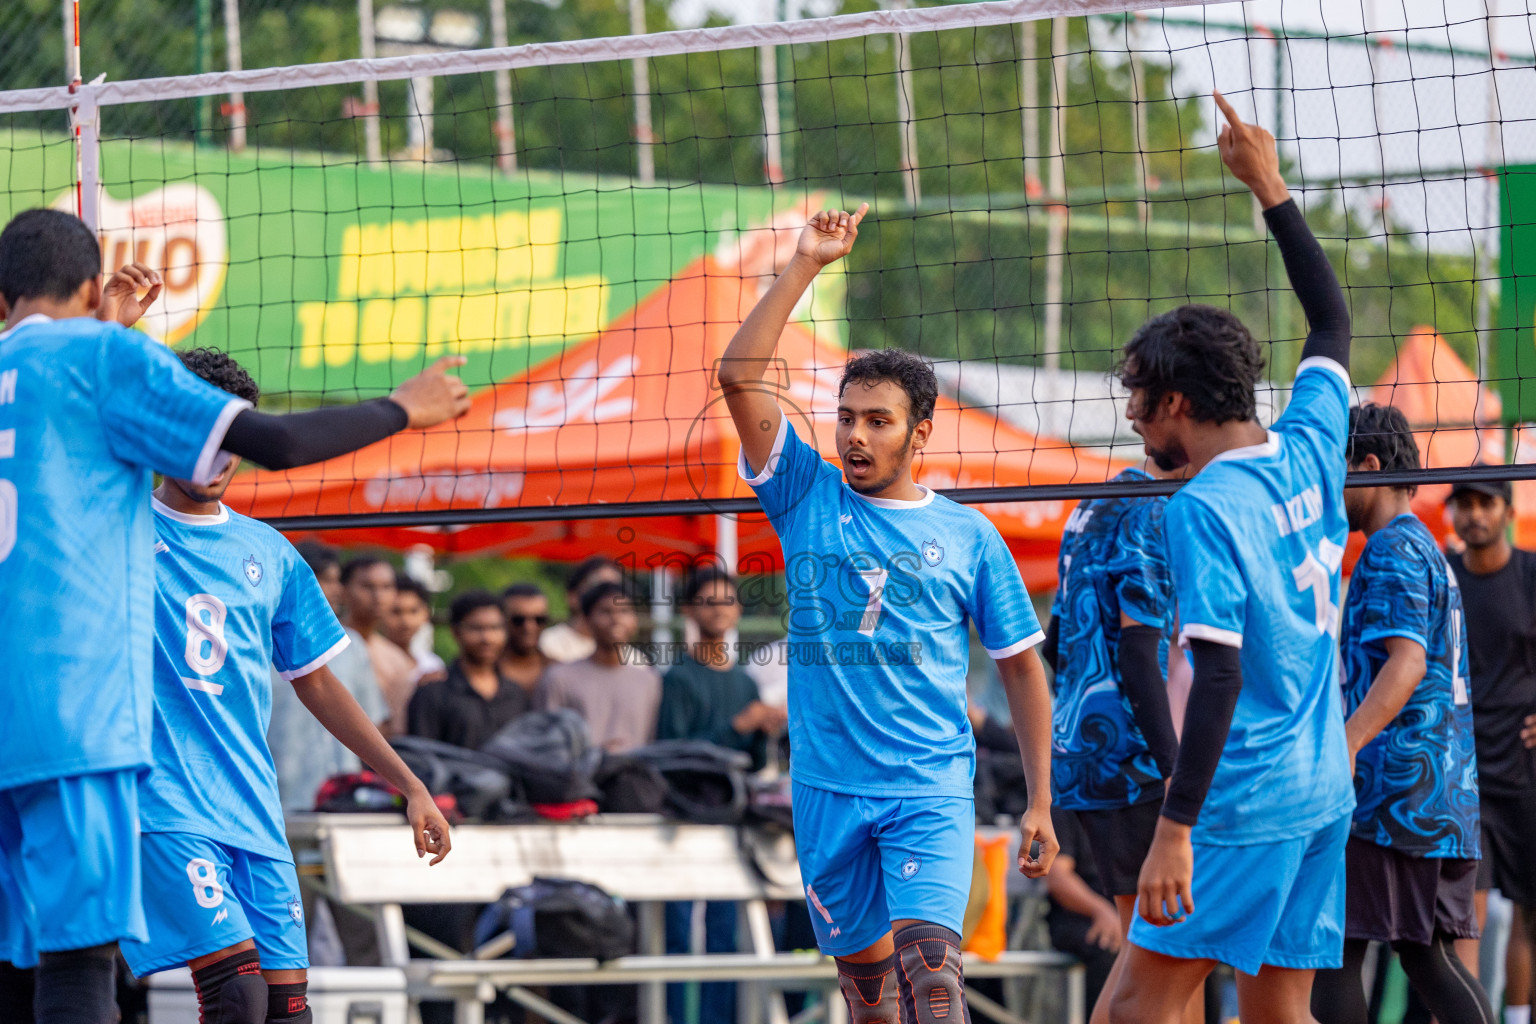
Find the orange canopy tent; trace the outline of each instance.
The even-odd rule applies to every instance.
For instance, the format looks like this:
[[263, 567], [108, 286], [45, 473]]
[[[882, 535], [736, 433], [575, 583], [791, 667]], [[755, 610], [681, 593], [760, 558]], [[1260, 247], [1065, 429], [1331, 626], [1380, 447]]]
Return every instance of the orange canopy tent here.
[[[558, 521], [561, 505], [751, 497], [736, 471], [738, 443], [715, 378], [715, 367], [733, 333], [757, 300], [783, 244], [770, 230], [746, 234], [730, 257], [701, 257], [604, 332], [477, 395], [464, 418], [431, 430], [403, 433], [340, 459], [289, 471], [239, 475], [226, 500], [237, 509], [262, 518], [431, 510], [548, 509], [551, 520], [459, 526], [349, 529], [328, 535], [338, 543], [373, 543], [402, 548], [425, 543], [442, 552], [499, 554], [568, 559], [604, 551], [638, 568], [710, 554], [720, 538], [718, 515], [638, 517]], [[938, 488], [1054, 484], [1108, 480], [1120, 467], [1107, 459], [1036, 437], [940, 396], [933, 433], [914, 470], [919, 482]], [[834, 459], [836, 390], [846, 352], [796, 320], [783, 333], [768, 381], [797, 431]], [[981, 505], [1015, 553], [1032, 587], [1054, 586], [1057, 544], [1072, 501], [1044, 501]], [[739, 516], [737, 543], [743, 571], [760, 571], [783, 565], [778, 543], [762, 514]]]

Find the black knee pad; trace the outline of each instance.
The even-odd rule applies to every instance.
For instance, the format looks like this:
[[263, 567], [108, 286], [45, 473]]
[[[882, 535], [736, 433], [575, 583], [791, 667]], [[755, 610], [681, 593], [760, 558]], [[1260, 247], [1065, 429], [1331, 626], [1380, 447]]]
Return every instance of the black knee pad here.
[[212, 1002], [216, 1008], [213, 1014], [204, 1013], [205, 1024], [265, 1024], [267, 1017], [268, 999], [267, 984], [259, 974], [241, 974], [225, 982]]
[[964, 996], [963, 964], [959, 947], [960, 936], [943, 926], [928, 924], [906, 926], [894, 935], [899, 970], [903, 1024], [970, 1024]]
[[851, 1024], [900, 1024], [900, 1008], [896, 958], [894, 954], [881, 961], [867, 964], [837, 961], [840, 988], [848, 1005]]
[[307, 981], [268, 984], [268, 1006], [266, 1024], [313, 1024], [313, 1014], [307, 1002]]

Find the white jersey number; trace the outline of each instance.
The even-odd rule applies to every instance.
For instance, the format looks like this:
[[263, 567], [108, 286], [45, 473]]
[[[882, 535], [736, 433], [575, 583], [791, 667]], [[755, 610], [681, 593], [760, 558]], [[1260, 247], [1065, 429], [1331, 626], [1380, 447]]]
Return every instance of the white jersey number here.
[[1319, 632], [1337, 636], [1338, 610], [1331, 597], [1332, 574], [1342, 563], [1343, 549], [1326, 539], [1320, 540], [1318, 556], [1308, 552], [1300, 564], [1293, 568], [1292, 575], [1297, 590], [1301, 592], [1312, 591], [1314, 606], [1314, 623]]
[[877, 627], [883, 604], [883, 593], [888, 577], [888, 570], [879, 570], [862, 570], [858, 573], [870, 584], [870, 591], [866, 606], [863, 612], [858, 633], [872, 638]]
[[228, 644], [225, 637], [226, 605], [218, 598], [209, 594], [195, 594], [186, 601], [187, 642], [185, 652], [186, 662], [193, 672], [201, 676], [213, 675], [223, 667], [228, 653]]
[[194, 897], [200, 907], [211, 909], [220, 905], [224, 899], [224, 891], [218, 881], [216, 867], [212, 862], [202, 858], [193, 858], [187, 863], [186, 872], [192, 886]]
[[13, 482], [0, 478], [0, 562], [4, 562], [13, 549], [17, 538], [18, 520], [18, 492]]

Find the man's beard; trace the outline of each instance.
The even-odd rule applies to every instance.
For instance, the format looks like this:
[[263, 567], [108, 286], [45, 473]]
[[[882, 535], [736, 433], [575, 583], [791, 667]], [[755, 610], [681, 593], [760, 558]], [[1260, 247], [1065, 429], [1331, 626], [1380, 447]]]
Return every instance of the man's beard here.
[[1173, 472], [1187, 465], [1189, 461], [1187, 454], [1180, 448], [1165, 449], [1161, 448], [1155, 448], [1149, 444], [1144, 444], [1144, 452], [1162, 472]]

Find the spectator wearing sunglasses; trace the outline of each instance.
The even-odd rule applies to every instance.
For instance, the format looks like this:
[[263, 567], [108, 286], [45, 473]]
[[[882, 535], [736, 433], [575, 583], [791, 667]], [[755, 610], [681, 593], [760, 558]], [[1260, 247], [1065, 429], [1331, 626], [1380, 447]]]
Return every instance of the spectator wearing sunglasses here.
[[530, 697], [538, 709], [544, 706], [545, 675], [552, 661], [540, 648], [540, 638], [550, 621], [548, 596], [536, 585], [531, 583], [516, 583], [503, 590], [501, 601], [506, 623], [506, 642], [498, 662], [501, 674], [517, 683]]
[[408, 714], [408, 731], [414, 735], [477, 750], [507, 722], [540, 706], [536, 693], [531, 693], [499, 669], [499, 658], [507, 641], [508, 629], [500, 601], [487, 591], [469, 591], [456, 598], [450, 606], [450, 626], [460, 651], [442, 682], [422, 685], [411, 699]]

